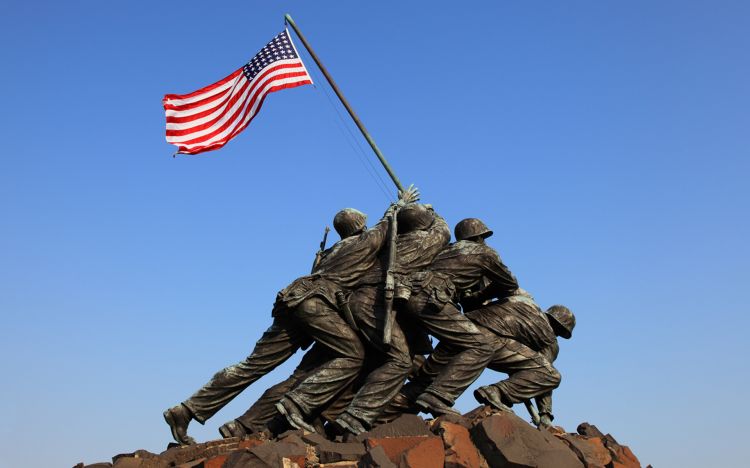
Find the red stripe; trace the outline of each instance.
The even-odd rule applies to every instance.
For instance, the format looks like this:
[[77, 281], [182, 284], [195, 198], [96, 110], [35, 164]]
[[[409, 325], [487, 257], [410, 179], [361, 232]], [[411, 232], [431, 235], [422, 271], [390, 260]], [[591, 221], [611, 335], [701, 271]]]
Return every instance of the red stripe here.
[[[264, 88], [275, 81], [296, 76], [306, 76], [306, 72], [301, 72], [285, 73], [274, 77], [269, 81], [263, 83], [262, 78], [274, 70], [269, 70], [269, 72], [264, 73], [260, 80], [253, 80], [253, 84], [247, 96], [248, 104], [243, 103], [243, 106], [239, 107], [231, 117], [215, 130], [210, 133], [185, 141], [171, 142], [176, 145], [183, 144], [190, 144], [199, 143], [203, 141], [209, 140], [233, 125], [239, 120], [244, 119], [257, 99], [257, 92], [261, 83]], [[167, 136], [182, 136], [189, 135], [198, 131], [202, 128], [209, 128], [211, 125], [207, 123], [185, 130], [167, 130]], [[244, 106], [245, 111], [240, 119], [237, 118]], [[210, 124], [216, 123], [215, 121]]]
[[[187, 129], [178, 130], [174, 129], [169, 129], [165, 132], [167, 136], [185, 136], [211, 127], [219, 121], [222, 117], [226, 115], [226, 112], [222, 112], [210, 121], [204, 123]], [[271, 83], [279, 80], [301, 76], [307, 76], [306, 72], [302, 71], [303, 72], [292, 72], [274, 76], [272, 80], [263, 84], [264, 87]], [[231, 108], [242, 95], [237, 93], [225, 107], [225, 111]], [[261, 81], [254, 81], [246, 99], [250, 98], [257, 89], [253, 89], [260, 85]], [[219, 128], [218, 133], [222, 132], [230, 121], [223, 123]], [[236, 112], [241, 112], [242, 107], [239, 107]], [[217, 134], [217, 131], [213, 131], [211, 135]], [[233, 120], [234, 116], [230, 119]], [[205, 136], [199, 138], [205, 138]]]
[[227, 141], [235, 136], [243, 130], [254, 118], [259, 112], [265, 100], [265, 97], [269, 94], [280, 90], [292, 88], [307, 84], [312, 84], [312, 80], [307, 80], [299, 82], [289, 83], [273, 86], [263, 95], [254, 115], [250, 117], [251, 118], [234, 131], [227, 137]]
[[[196, 96], [202, 93], [205, 93], [225, 83], [230, 79], [234, 79], [242, 72], [242, 68], [241, 68], [219, 82], [215, 83], [195, 92], [185, 95], [173, 95], [175, 94], [165, 95], [163, 101], [164, 109], [177, 110], [184, 110], [198, 107], [202, 104], [193, 103], [183, 104], [170, 104], [166, 101], [173, 99], [185, 99]], [[301, 62], [300, 61], [293, 63], [279, 64], [267, 69], [264, 72], [287, 68], [298, 68], [303, 66]], [[203, 104], [209, 102], [214, 99], [214, 96], [209, 96]], [[222, 95], [227, 93], [231, 88], [227, 90], [217, 94]], [[260, 76], [256, 76], [256, 79]]]
[[[212, 151], [222, 147], [249, 125], [249, 124], [259, 112], [265, 100], [265, 97], [270, 93], [285, 89], [292, 88], [312, 83], [311, 79], [303, 81], [274, 86], [270, 88], [266, 93], [262, 95], [261, 100], [253, 116], [246, 122], [236, 129], [226, 137], [219, 141], [205, 146], [188, 149], [184, 146], [178, 146], [179, 149], [178, 153], [187, 154], [198, 154], [204, 152]], [[251, 104], [248, 108], [249, 110], [252, 106]], [[243, 119], [247, 114], [247, 112], [243, 117]]]
[[[251, 111], [257, 100], [261, 100], [259, 108], [266, 93], [271, 92], [272, 91], [266, 91], [261, 95], [259, 90], [255, 90], [259, 92], [251, 94], [247, 104], [237, 110], [233, 116], [218, 128], [211, 133], [186, 141], [172, 143], [186, 145], [200, 143], [210, 140], [230, 127], [238, 124], [244, 120]], [[223, 139], [231, 138], [238, 130], [233, 130]], [[275, 79], [264, 84], [263, 89], [270, 84], [274, 83]], [[275, 88], [275, 85], [268, 88], [270, 90]], [[240, 112], [243, 115], [239, 116]], [[278, 77], [281, 79], [284, 77]]]
[[[256, 83], [266, 77], [268, 73], [285, 68], [298, 68], [302, 67], [302, 63], [293, 63], [291, 64], [281, 64], [267, 69], [262, 74], [255, 77], [252, 82]], [[166, 104], [164, 106], [166, 112], [167, 108], [179, 110], [194, 108], [199, 106], [193, 103], [179, 106]], [[181, 123], [185, 120], [171, 120], [174, 119], [183, 119], [188, 118], [188, 120], [195, 120], [190, 118], [191, 116], [186, 117], [176, 116], [167, 116], [167, 123]], [[226, 92], [230, 92], [231, 89]]]
[[237, 77], [242, 71], [242, 67], [221, 80], [213, 84], [207, 86], [191, 93], [183, 95], [170, 94], [164, 95], [163, 102], [173, 99], [185, 99], [193, 97], [211, 90]]
[[[242, 84], [239, 90], [228, 99], [207, 110], [194, 114], [182, 117], [167, 117], [167, 123], [187, 123], [202, 118], [215, 112], [218, 108], [223, 107], [223, 111], [214, 119], [208, 123], [214, 123], [222, 116], [226, 114], [227, 110], [231, 108], [242, 96], [250, 85], [249, 81], [245, 79]], [[200, 130], [202, 126], [197, 126], [187, 129], [180, 130], [172, 129], [166, 129], [166, 136], [176, 136], [188, 134]]]
[[[163, 106], [165, 111], [170, 110], [175, 110], [179, 112], [183, 112], [191, 109], [196, 108], [209, 103], [216, 100], [225, 98], [227, 94], [231, 93], [235, 86], [232, 86], [223, 91], [216, 94], [194, 102], [186, 104], [174, 105], [176, 104], [164, 104]], [[168, 119], [173, 117], [167, 116]]]

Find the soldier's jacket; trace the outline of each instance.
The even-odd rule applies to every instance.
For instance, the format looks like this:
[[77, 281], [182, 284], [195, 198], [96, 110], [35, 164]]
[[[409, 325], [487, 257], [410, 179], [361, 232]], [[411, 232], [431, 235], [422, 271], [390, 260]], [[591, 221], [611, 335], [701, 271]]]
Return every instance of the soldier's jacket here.
[[326, 300], [332, 307], [336, 307], [336, 292], [357, 286], [366, 272], [370, 270], [378, 260], [378, 253], [381, 249], [386, 238], [389, 225], [387, 215], [391, 209], [385, 215], [376, 225], [357, 236], [352, 236], [341, 240], [325, 251], [312, 274], [298, 278], [278, 293], [274, 306], [273, 315], [278, 316], [286, 309], [295, 307], [308, 298], [318, 296]]
[[[543, 311], [527, 293], [518, 291], [513, 295], [507, 298], [464, 313], [472, 321], [490, 330], [497, 335], [514, 339], [543, 355], [551, 364], [555, 361], [559, 352], [559, 345], [556, 336]], [[537, 406], [540, 413], [552, 414], [552, 392], [548, 392], [536, 398]]]
[[556, 357], [557, 352], [551, 348], [557, 348], [557, 341], [556, 336], [548, 320], [541, 309], [528, 294], [518, 293], [506, 298], [489, 304], [480, 308], [465, 312], [466, 316], [476, 323], [485, 327], [500, 336], [514, 339], [534, 350], [540, 352], [549, 348], [548, 352]]
[[516, 278], [502, 262], [496, 251], [487, 245], [465, 240], [457, 242], [446, 247], [437, 255], [427, 270], [415, 273], [410, 276], [413, 286], [412, 291], [426, 289], [431, 301], [436, 304], [444, 304], [451, 301], [455, 302], [459, 293], [470, 290], [479, 285], [484, 276], [490, 281], [495, 296], [501, 299], [510, 295], [519, 287]]
[[[408, 299], [412, 289], [409, 273], [426, 268], [440, 251], [450, 242], [450, 228], [443, 218], [436, 214], [433, 222], [427, 229], [410, 231], [398, 235], [396, 243], [397, 252], [395, 265], [393, 265], [396, 298]], [[402, 318], [399, 323], [405, 334], [411, 351], [417, 354], [428, 354], [433, 350], [428, 334], [416, 324]], [[370, 299], [374, 307], [376, 301], [375, 295], [384, 293], [381, 287], [384, 285], [387, 266], [387, 252], [384, 248], [379, 259], [361, 281], [361, 286], [380, 286], [372, 290]]]
[[[438, 254], [450, 242], [450, 228], [443, 218], [435, 213], [435, 219], [431, 226], [423, 230], [416, 230], [398, 235], [396, 243], [397, 254], [395, 264], [392, 269], [397, 289], [404, 287], [410, 289], [408, 274], [427, 268]], [[380, 285], [384, 283], [387, 265], [386, 266], [388, 252], [384, 248], [379, 259], [366, 274], [361, 283], [365, 285]]]

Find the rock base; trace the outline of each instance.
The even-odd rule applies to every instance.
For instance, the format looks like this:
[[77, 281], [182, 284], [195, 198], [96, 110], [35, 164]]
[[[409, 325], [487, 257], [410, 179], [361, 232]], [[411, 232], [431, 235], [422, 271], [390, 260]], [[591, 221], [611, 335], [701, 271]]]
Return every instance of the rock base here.
[[577, 427], [577, 433], [567, 433], [561, 428], [537, 429], [512, 413], [492, 411], [489, 407], [482, 406], [462, 416], [445, 416], [427, 421], [415, 415], [404, 415], [392, 422], [381, 426], [348, 441], [331, 441], [319, 434], [289, 431], [271, 440], [258, 436], [217, 440], [190, 446], [172, 446], [159, 455], [143, 450], [114, 456], [111, 463], [79, 464], [73, 468], [292, 468], [318, 467], [361, 468], [483, 468], [487, 467], [540, 468], [640, 468], [641, 464], [628, 447], [620, 444], [609, 434], [604, 434], [591, 424], [583, 423]]

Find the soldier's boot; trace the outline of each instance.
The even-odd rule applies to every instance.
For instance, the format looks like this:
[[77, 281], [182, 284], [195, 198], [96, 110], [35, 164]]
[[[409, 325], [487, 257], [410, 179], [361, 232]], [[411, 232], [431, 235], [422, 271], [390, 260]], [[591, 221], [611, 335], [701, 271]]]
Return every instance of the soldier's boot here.
[[512, 412], [512, 408], [503, 403], [502, 398], [502, 394], [499, 388], [494, 385], [488, 385], [486, 386], [480, 387], [474, 391], [474, 398], [480, 403], [488, 405], [497, 410], [508, 412]]
[[420, 395], [416, 400], [416, 404], [419, 409], [424, 412], [429, 413], [436, 417], [447, 414], [461, 415], [461, 413], [454, 409], [440, 398], [430, 393], [426, 392]]
[[240, 423], [236, 420], [232, 420], [219, 427], [219, 432], [223, 438], [230, 438], [237, 437], [242, 438], [248, 435], [248, 430]]
[[190, 410], [182, 404], [180, 404], [165, 411], [163, 414], [165, 420], [170, 427], [173, 438], [182, 445], [192, 445], [196, 443], [194, 439], [187, 434], [187, 429], [192, 417]]
[[352, 434], [356, 436], [368, 430], [359, 419], [347, 412], [343, 412], [335, 421], [330, 422], [336, 433], [342, 435], [346, 433]]
[[550, 413], [542, 412], [544, 413], [540, 413], [540, 420], [539, 427], [544, 428], [548, 428], [552, 426], [552, 421], [554, 418], [552, 414]]
[[275, 405], [277, 409], [286, 419], [292, 427], [310, 432], [316, 432], [314, 427], [305, 421], [302, 413], [296, 403], [289, 399], [284, 397]]
[[393, 398], [391, 402], [381, 413], [373, 425], [375, 426], [393, 421], [404, 413], [411, 414], [418, 414], [420, 410], [416, 405], [415, 401], [411, 399], [405, 394], [400, 392]]

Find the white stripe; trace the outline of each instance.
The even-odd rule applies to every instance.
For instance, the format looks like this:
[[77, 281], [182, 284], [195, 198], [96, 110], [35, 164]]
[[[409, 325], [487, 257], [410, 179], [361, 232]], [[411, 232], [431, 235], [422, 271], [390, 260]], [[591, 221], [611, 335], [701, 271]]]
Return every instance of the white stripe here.
[[[209, 103], [217, 109], [210, 114], [195, 120], [189, 122], [177, 123], [166, 123], [166, 130], [182, 130], [191, 128], [211, 121], [220, 115], [224, 111], [225, 105], [236, 93], [232, 92], [231, 96], [227, 97], [226, 99], [216, 103]], [[300, 67], [293, 68], [283, 68], [270, 73], [264, 79], [265, 81], [281, 74], [293, 72], [304, 71], [304, 69], [300, 70]], [[183, 117], [196, 114], [203, 111], [211, 108], [211, 106], [203, 106], [195, 109], [191, 109], [183, 113], [179, 113], [178, 117]], [[244, 91], [243, 96], [236, 101], [233, 110], [240, 106], [251, 88], [255, 83], [254, 79]], [[247, 79], [237, 85], [237, 90], [241, 89]], [[197, 109], [201, 110], [196, 112]]]
[[[230, 120], [237, 110], [246, 106], [251, 99], [249, 94], [252, 87], [256, 83], [254, 79], [242, 95], [229, 110], [224, 113], [224, 115], [209, 127], [185, 135], [171, 136], [167, 136], [167, 141], [171, 143], [175, 143], [185, 142], [211, 133], [222, 126], [226, 122]], [[288, 83], [307, 79], [307, 76], [296, 77], [279, 80], [274, 78], [277, 75], [285, 73], [287, 69], [282, 69], [271, 73], [262, 80], [255, 89], [253, 95], [258, 94], [258, 90], [267, 88], [275, 83]], [[194, 127], [196, 124], [191, 122], [183, 124], [171, 124], [187, 129]]]
[[204, 99], [222, 92], [232, 86], [240, 76], [245, 76], [241, 72], [238, 77], [225, 83], [220, 86], [210, 90], [206, 92], [189, 98], [181, 99], [167, 99], [165, 103], [171, 105], [178, 106], [188, 104]]
[[[196, 143], [184, 145], [181, 144], [180, 147], [188, 149], [203, 146], [207, 146], [221, 141], [234, 133], [235, 129], [240, 128], [254, 116], [257, 110], [258, 105], [262, 102], [262, 97], [268, 93], [268, 89], [274, 86], [299, 82], [304, 81], [309, 81], [310, 77], [306, 76], [287, 78], [266, 83], [262, 90], [260, 90], [256, 93], [258, 97], [255, 102], [252, 109], [248, 113], [238, 124], [233, 127], [229, 127], [220, 133], [206, 140]], [[250, 98], [246, 101], [249, 102]]]
[[179, 146], [189, 148], [212, 145], [224, 141], [228, 141], [253, 118], [257, 111], [258, 106], [261, 104], [263, 99], [268, 93], [268, 88], [281, 84], [286, 84], [310, 80], [308, 77], [296, 77], [276, 81], [268, 84], [256, 94], [257, 97], [252, 109], [248, 112], [244, 119], [238, 121], [231, 127], [229, 127], [220, 133], [210, 138], [197, 143]]
[[[231, 98], [237, 94], [247, 80], [243, 73], [238, 79], [233, 81], [234, 87], [228, 94], [221, 99], [204, 104], [204, 105], [189, 109], [184, 110], [178, 109], [170, 109], [165, 111], [166, 117], [186, 117], [216, 108], [219, 109], [226, 105], [226, 104]], [[167, 129], [170, 129], [170, 125], [181, 125], [179, 124], [167, 123]], [[189, 124], [181, 124], [183, 125], [191, 125]]]
[[312, 77], [307, 70], [301, 58], [301, 56], [295, 45], [291, 34], [289, 34], [288, 28], [285, 27], [286, 36], [287, 36], [293, 49], [299, 60], [301, 65], [304, 70], [310, 77], [311, 84], [315, 85], [314, 84]]

